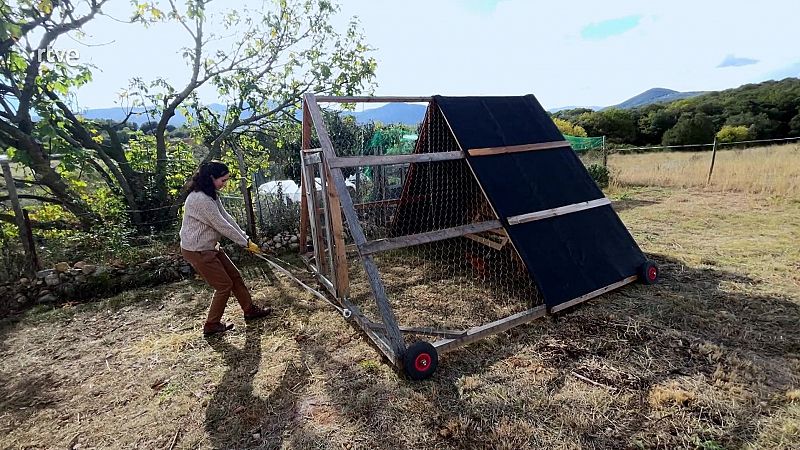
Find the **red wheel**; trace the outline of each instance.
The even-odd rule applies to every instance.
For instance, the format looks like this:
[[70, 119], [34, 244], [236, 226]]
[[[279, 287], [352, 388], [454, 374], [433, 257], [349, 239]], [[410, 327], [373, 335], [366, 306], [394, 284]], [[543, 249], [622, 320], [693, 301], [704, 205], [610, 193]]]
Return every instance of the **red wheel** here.
[[647, 261], [641, 266], [640, 271], [640, 281], [645, 284], [654, 284], [658, 281], [659, 277], [659, 271], [657, 266], [651, 261]]
[[438, 354], [434, 346], [427, 342], [416, 342], [408, 348], [404, 357], [404, 368], [409, 378], [413, 380], [422, 380], [431, 376], [435, 371], [438, 365]]
[[430, 354], [426, 353], [420, 353], [416, 358], [414, 362], [415, 370], [420, 372], [426, 372], [431, 363], [432, 358], [431, 358]]

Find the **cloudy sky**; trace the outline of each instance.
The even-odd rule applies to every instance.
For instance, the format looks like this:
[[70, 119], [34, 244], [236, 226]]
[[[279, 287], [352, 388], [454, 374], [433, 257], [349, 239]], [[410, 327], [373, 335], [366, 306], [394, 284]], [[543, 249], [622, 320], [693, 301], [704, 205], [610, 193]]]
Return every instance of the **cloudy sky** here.
[[[347, 18], [357, 15], [378, 63], [375, 95], [516, 95], [533, 93], [547, 109], [571, 105], [598, 106], [613, 105], [655, 86], [681, 91], [720, 90], [754, 82], [800, 75], [800, 25], [800, 0], [673, 0], [669, 1], [589, 0], [557, 1], [509, 0], [340, 0], [341, 13], [336, 23], [343, 27]], [[146, 30], [102, 17], [86, 27], [87, 35], [79, 39], [93, 47], [68, 39], [59, 41], [57, 46], [79, 49], [81, 61], [96, 65], [94, 83], [78, 92], [81, 107], [114, 107], [116, 95], [133, 75], [149, 79], [160, 75], [178, 83], [188, 78], [188, 69], [180, 56], [180, 48], [189, 44], [188, 35], [177, 27], [157, 26]], [[113, 0], [105, 11], [116, 18], [129, 17], [130, 5], [126, 0]], [[203, 92], [204, 101], [216, 101], [211, 91]], [[234, 7], [244, 1], [216, 2]]]

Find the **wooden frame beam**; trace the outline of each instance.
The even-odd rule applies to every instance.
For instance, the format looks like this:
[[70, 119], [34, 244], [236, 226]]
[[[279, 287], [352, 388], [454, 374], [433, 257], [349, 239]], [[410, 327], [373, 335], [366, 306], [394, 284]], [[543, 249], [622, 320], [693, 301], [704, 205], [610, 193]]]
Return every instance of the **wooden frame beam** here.
[[307, 250], [307, 242], [310, 229], [310, 217], [308, 213], [307, 194], [307, 183], [303, 181], [304, 176], [303, 159], [304, 154], [308, 154], [311, 144], [311, 117], [309, 113], [307, 105], [303, 102], [302, 111], [301, 138], [301, 149], [300, 153], [301, 165], [301, 190], [300, 221], [299, 246], [299, 252], [302, 256]]
[[573, 299], [550, 308], [550, 313], [555, 313], [593, 298], [620, 287], [635, 282], [638, 278], [637, 274], [626, 278], [620, 281], [596, 290]]
[[316, 102], [321, 103], [392, 103], [396, 102], [405, 103], [413, 103], [430, 102], [433, 98], [430, 96], [315, 96]]
[[[456, 330], [440, 329], [428, 327], [421, 327], [399, 326], [401, 332], [411, 334], [419, 334], [447, 338], [457, 338], [465, 335], [468, 331], [464, 330]], [[382, 330], [386, 327], [382, 324], [372, 322], [369, 326], [374, 329]]]
[[605, 197], [593, 200], [535, 212], [509, 217], [508, 220], [509, 225], [515, 225], [553, 217], [590, 209], [611, 204], [610, 200]]
[[428, 243], [434, 242], [489, 230], [502, 227], [501, 223], [496, 220], [482, 222], [469, 224], [445, 229], [416, 234], [377, 240], [366, 242], [358, 246], [359, 250], [362, 255], [368, 255], [380, 252]]
[[463, 236], [483, 245], [487, 246], [496, 250], [501, 250], [508, 242], [509, 238], [506, 236], [501, 237], [499, 242], [493, 240], [479, 235], [480, 234], [467, 234]]
[[[393, 364], [398, 367], [403, 368], [403, 363], [400, 354], [396, 352], [384, 336], [377, 332], [373, 325], [383, 325], [377, 324], [365, 316], [357, 306], [346, 299], [342, 299], [341, 302], [343, 307], [351, 311], [351, 317], [357, 324], [373, 342], [376, 346], [389, 360]], [[385, 327], [380, 330], [386, 331]]]
[[337, 293], [336, 298], [341, 298], [338, 294], [339, 290], [337, 272], [338, 268], [335, 264], [333, 254], [334, 250], [331, 212], [332, 205], [330, 191], [336, 189], [329, 189], [326, 171], [324, 165], [320, 163], [319, 170], [321, 191], [322, 203], [322, 220], [324, 224], [324, 240], [322, 244], [322, 250], [325, 254], [330, 276]]
[[319, 219], [320, 212], [316, 205], [316, 188], [314, 178], [314, 165], [304, 163], [305, 155], [301, 153], [301, 185], [307, 186], [304, 190], [305, 196], [306, 211], [308, 215], [309, 225], [313, 244], [314, 260], [316, 269], [321, 273], [326, 273], [326, 262], [323, 256], [324, 247], [322, 245], [322, 234], [321, 223]]
[[[386, 336], [393, 352], [397, 355], [405, 354], [406, 346], [398, 326], [396, 318], [388, 301], [384, 287], [374, 260], [368, 255], [361, 254], [361, 257], [371, 289], [383, 322], [386, 326]], [[358, 216], [346, 186], [341, 168], [330, 168], [331, 178], [340, 197], [341, 207], [354, 241], [359, 248], [366, 242], [366, 238], [358, 220]], [[309, 93], [304, 95], [303, 100], [309, 112], [318, 136], [325, 160], [330, 160], [336, 158], [334, 149], [323, 120], [322, 113], [316, 101], [314, 94]]]
[[329, 160], [328, 163], [331, 168], [340, 168], [366, 166], [373, 166], [433, 162], [463, 159], [465, 155], [460, 151], [451, 151], [447, 152], [426, 153], [402, 155], [378, 155], [347, 157], [337, 157]]
[[2, 168], [2, 174], [9, 194], [9, 198], [14, 212], [14, 217], [23, 246], [26, 258], [24, 269], [26, 275], [31, 279], [35, 279], [35, 273], [39, 268], [39, 264], [30, 228], [26, 221], [27, 216], [25, 211], [20, 204], [10, 165], [10, 159], [5, 155], [0, 155], [0, 165]]
[[536, 307], [481, 326], [471, 328], [466, 332], [464, 336], [458, 338], [444, 339], [434, 342], [433, 345], [440, 352], [446, 352], [458, 347], [466, 345], [481, 339], [487, 336], [501, 332], [538, 318], [542, 317], [547, 314], [547, 309], [545, 305], [541, 305]]
[[[336, 294], [337, 299], [350, 296], [349, 281], [349, 269], [346, 257], [346, 248], [340, 199], [339, 194], [333, 185], [327, 189], [328, 202], [330, 205], [330, 211], [329, 224], [331, 229], [332, 241], [328, 242], [332, 256], [334, 270], [332, 276], [335, 280]], [[331, 179], [331, 173], [329, 169], [325, 167], [324, 171], [326, 185]]]
[[469, 149], [467, 153], [471, 156], [485, 156], [512, 153], [533, 151], [553, 149], [564, 148], [572, 148], [567, 140], [562, 141], [555, 141], [542, 143], [526, 144], [511, 146]]

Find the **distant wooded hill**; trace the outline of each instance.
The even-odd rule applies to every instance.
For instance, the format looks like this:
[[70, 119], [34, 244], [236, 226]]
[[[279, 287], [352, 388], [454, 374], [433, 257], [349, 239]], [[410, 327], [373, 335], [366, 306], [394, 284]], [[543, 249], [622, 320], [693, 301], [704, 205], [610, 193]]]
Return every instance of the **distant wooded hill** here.
[[[396, 123], [410, 125], [415, 125], [422, 121], [427, 106], [415, 104], [392, 103], [375, 108], [358, 111], [346, 111], [342, 114], [354, 116], [357, 122], [361, 124], [372, 122], [379, 122], [387, 124], [392, 124]], [[122, 108], [100, 108], [86, 110], [81, 114], [88, 119], [123, 121], [127, 113]], [[128, 120], [140, 125], [157, 119], [148, 117], [144, 112], [144, 108], [134, 108], [133, 112], [137, 115]], [[168, 124], [179, 127], [186, 123], [186, 117], [177, 111], [175, 115]], [[224, 113], [225, 105], [215, 103], [207, 106], [212, 110], [219, 113]]]
[[[780, 138], [800, 135], [800, 79], [789, 78], [779, 81], [769, 81], [716, 92], [682, 92], [661, 88], [651, 89], [614, 106], [603, 108], [554, 108], [553, 115], [585, 129], [589, 136], [605, 136], [610, 144], [656, 145], [663, 144], [709, 143], [723, 127], [736, 128], [737, 138], [761, 139]], [[417, 104], [390, 103], [376, 108], [344, 112], [343, 114], [353, 116], [359, 124], [374, 123], [415, 125], [422, 121], [427, 106]], [[121, 107], [85, 110], [84, 118], [122, 120], [125, 114]], [[177, 114], [169, 123], [177, 128], [187, 122], [184, 116]], [[210, 108], [219, 112], [225, 111], [224, 105], [211, 103]], [[132, 120], [139, 124], [148, 122], [148, 117], [141, 115]]]
[[702, 91], [688, 92], [681, 92], [663, 88], [653, 88], [631, 98], [613, 107], [626, 109], [649, 105], [655, 103], [666, 103], [686, 98], [694, 97], [706, 93]]
[[[632, 108], [612, 107], [598, 111], [582, 108], [559, 111], [552, 115], [584, 128], [588, 136], [605, 136], [610, 144], [659, 145], [707, 144], [722, 136], [729, 140], [770, 139], [800, 136], [800, 78], [787, 78], [780, 81], [768, 81], [756, 84], [747, 84], [734, 89], [703, 93], [667, 102], [653, 102]], [[664, 96], [653, 95], [651, 100]]]
[[[416, 104], [391, 103], [379, 107], [360, 111], [347, 111], [342, 114], [354, 116], [358, 123], [380, 122], [386, 124], [396, 124], [415, 125], [422, 121], [427, 106]], [[701, 94], [703, 92], [679, 92], [661, 88], [654, 88], [625, 101], [615, 107], [629, 108], [657, 102], [666, 102]], [[84, 110], [83, 116], [90, 119], [121, 121], [125, 118], [126, 113], [120, 108], [99, 108]], [[186, 123], [186, 118], [179, 112], [168, 122], [174, 126], [179, 127]], [[129, 120], [140, 125], [152, 120], [142, 113]], [[216, 112], [224, 112], [225, 105], [214, 103], [209, 105], [209, 108]], [[579, 108], [573, 106], [550, 109], [550, 112]], [[144, 112], [143, 108], [136, 108], [133, 112], [140, 113]], [[589, 108], [595, 110], [603, 109], [604, 107], [594, 106]]]

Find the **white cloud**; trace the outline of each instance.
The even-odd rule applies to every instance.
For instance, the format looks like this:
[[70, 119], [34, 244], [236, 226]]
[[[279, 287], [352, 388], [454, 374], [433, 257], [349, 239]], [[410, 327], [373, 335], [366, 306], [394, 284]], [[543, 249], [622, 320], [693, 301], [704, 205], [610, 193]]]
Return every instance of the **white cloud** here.
[[757, 64], [758, 60], [753, 59], [744, 57], [737, 57], [732, 54], [728, 54], [722, 62], [717, 66], [718, 68], [733, 67], [739, 67], [748, 65]]

